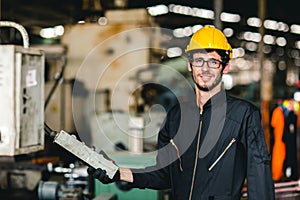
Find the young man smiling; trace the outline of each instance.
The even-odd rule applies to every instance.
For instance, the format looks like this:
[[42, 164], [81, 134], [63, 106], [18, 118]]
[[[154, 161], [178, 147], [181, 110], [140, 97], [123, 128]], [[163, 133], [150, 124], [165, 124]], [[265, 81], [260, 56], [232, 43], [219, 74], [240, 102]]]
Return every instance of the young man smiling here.
[[260, 112], [254, 105], [244, 100], [233, 97], [227, 94], [222, 87], [222, 75], [228, 73], [232, 56], [232, 49], [223, 33], [219, 30], [210, 26], [205, 26], [196, 32], [192, 37], [186, 49], [188, 61], [188, 68], [194, 81], [195, 97], [188, 102], [182, 102], [175, 106], [169, 111], [158, 136], [158, 147], [156, 165], [140, 169], [119, 168], [118, 172], [113, 179], [107, 177], [105, 170], [89, 168], [88, 172], [103, 183], [125, 181], [128, 188], [170, 189], [170, 198], [176, 200], [240, 200], [243, 186], [247, 183], [248, 200], [274, 200], [274, 185], [271, 177], [270, 162], [270, 156], [268, 152], [261, 123]]

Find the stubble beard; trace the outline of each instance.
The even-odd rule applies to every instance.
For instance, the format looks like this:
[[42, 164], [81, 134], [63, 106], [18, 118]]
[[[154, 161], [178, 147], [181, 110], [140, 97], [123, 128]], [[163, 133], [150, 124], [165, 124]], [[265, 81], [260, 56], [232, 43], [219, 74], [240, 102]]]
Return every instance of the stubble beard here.
[[204, 92], [210, 91], [219, 85], [219, 84], [222, 80], [222, 77], [223, 73], [220, 73], [216, 78], [216, 79], [212, 84], [211, 86], [202, 86], [198, 84], [195, 80], [195, 78], [193, 75], [193, 79], [196, 86], [200, 91], [206, 91]]

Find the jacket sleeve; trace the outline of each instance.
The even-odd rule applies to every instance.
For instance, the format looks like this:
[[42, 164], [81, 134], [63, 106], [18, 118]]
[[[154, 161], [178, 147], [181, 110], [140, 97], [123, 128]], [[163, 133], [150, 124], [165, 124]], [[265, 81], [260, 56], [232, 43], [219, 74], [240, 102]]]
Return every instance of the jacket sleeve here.
[[143, 169], [131, 169], [133, 173], [133, 187], [139, 188], [141, 189], [145, 188], [154, 189], [166, 189], [170, 188], [169, 167], [169, 166], [165, 164], [166, 159], [168, 158], [167, 153], [168, 155], [167, 149], [164, 148], [165, 144], [164, 140], [160, 139], [166, 137], [165, 135], [164, 128], [159, 132], [158, 147], [161, 146], [161, 148], [158, 148], [157, 152], [156, 161], [156, 165], [147, 167]]
[[170, 148], [172, 148], [170, 144], [170, 137], [169, 132], [175, 132], [178, 128], [174, 122], [174, 116], [178, 117], [178, 109], [173, 108], [168, 114], [158, 134], [157, 154], [156, 159], [156, 165], [147, 167], [143, 169], [132, 169], [133, 173], [133, 186], [139, 188], [162, 189], [169, 189], [171, 186], [170, 169], [170, 165], [171, 161], [169, 159], [173, 156], [170, 156]]
[[247, 122], [247, 182], [248, 200], [258, 200], [256, 199], [265, 200], [271, 200], [275, 199], [274, 184], [272, 178], [271, 170], [270, 165], [271, 158], [267, 148], [264, 134], [263, 129], [261, 125], [261, 118], [260, 114], [258, 110], [256, 110], [248, 117]]

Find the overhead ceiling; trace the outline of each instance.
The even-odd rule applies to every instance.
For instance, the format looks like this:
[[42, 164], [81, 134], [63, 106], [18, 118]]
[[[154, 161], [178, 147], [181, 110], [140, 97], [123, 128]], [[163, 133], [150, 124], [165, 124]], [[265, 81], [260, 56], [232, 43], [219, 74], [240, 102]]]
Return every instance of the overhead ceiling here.
[[[108, 10], [121, 8], [117, 6], [117, 2], [122, 2], [126, 4], [122, 9], [141, 8], [145, 8], [156, 5], [163, 4], [167, 6], [171, 4], [214, 10], [214, 0], [128, 0], [39, 0], [0, 0], [1, 6], [0, 20], [6, 20], [13, 21], [22, 25], [33, 35], [32, 30], [37, 28], [50, 27], [58, 25], [65, 25], [74, 24], [83, 19], [90, 17], [103, 15]], [[222, 27], [232, 27], [238, 33], [250, 29], [246, 22], [247, 18], [252, 17], [258, 17], [258, 12], [259, 4], [263, 0], [218, 0], [223, 2], [223, 11], [226, 12], [240, 15], [242, 20], [238, 23], [224, 23]], [[267, 19], [275, 20], [279, 22], [283, 22], [290, 26], [293, 24], [300, 24], [299, 8], [295, 4], [295, 0], [265, 0], [266, 4], [265, 15]], [[172, 13], [170, 13], [154, 17], [155, 22], [162, 27], [171, 29], [182, 28], [199, 24], [212, 24], [213, 21], [201, 18]], [[269, 30], [266, 30], [266, 33], [282, 36], [287, 36], [290, 46], [285, 48], [285, 50], [295, 48], [290, 45], [295, 43], [295, 41], [300, 41], [300, 35]], [[230, 43], [235, 47], [240, 46], [241, 41], [236, 37], [232, 37]], [[272, 50], [273, 54], [268, 55], [279, 58], [277, 51], [282, 52], [282, 48], [278, 48], [274, 45]], [[0, 32], [0, 43], [10, 42], [11, 32], [5, 36], [7, 41], [2, 40], [1, 29]], [[284, 51], [286, 56], [289, 51]], [[101, 9], [98, 8], [101, 3]], [[295, 60], [299, 60], [298, 56]], [[297, 67], [300, 65], [298, 61]], [[300, 55], [298, 48], [298, 54]], [[253, 31], [258, 31], [257, 29]]]
[[[165, 1], [157, 0], [78, 0], [51, 0], [47, 1], [39, 0], [0, 0], [1, 4], [1, 12], [0, 14], [1, 20], [6, 20], [13, 21], [22, 25], [30, 32], [34, 29], [59, 25], [64, 25], [77, 23], [78, 21], [88, 17], [103, 15], [106, 10], [117, 9], [121, 8], [117, 6], [117, 2], [125, 2], [125, 6], [123, 8], [131, 9], [132, 8], [146, 8], [150, 6], [154, 6], [160, 4], [168, 5], [172, 4], [214, 10], [214, 0], [163, 0]], [[261, 0], [248, 0], [244, 1], [238, 0], [223, 0], [223, 12], [238, 14], [242, 17], [239, 23], [224, 24], [223, 27], [228, 26], [233, 28], [238, 32], [247, 29], [246, 19], [249, 17], [258, 17], [258, 5]], [[296, 24], [300, 24], [300, 19], [298, 9], [293, 0], [285, 0], [284, 2], [280, 0], [266, 0], [266, 18], [278, 21], [282, 21], [288, 25]], [[181, 28], [198, 24], [213, 24], [211, 20], [177, 14], [168, 12], [170, 13], [155, 17], [155, 20], [161, 27], [170, 29]], [[293, 36], [293, 40], [300, 40], [300, 35]], [[98, 9], [100, 5], [102, 9]]]
[[[201, 0], [197, 1], [193, 0], [166, 0], [162, 1], [156, 0], [147, 1], [139, 0], [77, 0], [51, 0], [47, 1], [39, 0], [0, 0], [1, 4], [1, 20], [10, 20], [21, 24], [26, 27], [37, 26], [46, 27], [55, 25], [75, 23], [84, 16], [98, 13], [90, 9], [83, 10], [83, 1], [90, 5], [97, 1], [101, 3], [103, 11], [116, 8], [116, 4], [113, 2], [121, 1], [126, 2], [126, 8], [144, 8], [164, 3], [165, 5], [174, 4], [200, 8], [205, 8], [213, 10], [213, 0]], [[279, 21], [283, 21], [289, 24], [300, 23], [299, 12], [297, 6], [294, 5], [294, 1], [290, 0], [280, 1], [282, 0], [267, 0], [266, 5], [266, 18], [273, 19]], [[233, 13], [240, 14], [244, 18], [251, 16], [258, 16], [258, 2], [261, 0], [249, 0], [245, 1], [237, 0], [223, 0], [223, 11]], [[169, 28], [183, 27], [192, 23], [196, 23], [201, 21], [201, 19], [173, 14], [168, 14], [157, 18], [161, 26]]]

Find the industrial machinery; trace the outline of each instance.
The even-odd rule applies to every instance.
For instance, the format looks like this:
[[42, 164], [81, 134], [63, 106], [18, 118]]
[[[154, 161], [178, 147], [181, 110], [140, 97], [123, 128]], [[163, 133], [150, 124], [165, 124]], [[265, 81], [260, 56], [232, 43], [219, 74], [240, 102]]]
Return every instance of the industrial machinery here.
[[0, 45], [0, 51], [1, 55], [0, 60], [0, 108], [3, 114], [0, 117], [0, 155], [5, 156], [10, 156], [38, 151], [44, 149], [44, 107], [44, 54], [42, 51], [31, 49], [29, 48], [28, 35], [23, 27], [13, 22], [1, 21], [0, 26], [9, 26], [14, 27], [21, 31], [24, 38], [24, 47], [12, 45]]
[[[70, 152], [86, 164], [90, 165], [96, 168], [102, 168], [106, 169], [110, 177], [113, 177], [118, 167], [66, 132], [62, 131], [58, 133], [50, 129], [48, 125], [44, 122], [44, 83], [45, 53], [41, 50], [29, 48], [29, 41], [27, 33], [23, 26], [13, 22], [7, 21], [0, 21], [0, 26], [16, 28], [20, 31], [23, 38], [24, 46], [10, 45], [0, 45], [0, 51], [1, 55], [0, 60], [0, 108], [3, 114], [0, 117], [0, 189], [7, 189], [8, 192], [0, 195], [6, 198], [10, 190], [19, 191], [23, 189], [30, 190], [34, 190], [39, 182], [39, 193], [40, 199], [47, 199], [52, 195], [55, 195], [50, 192], [57, 188], [57, 184], [51, 184], [42, 182], [42, 171], [47, 169], [43, 166], [35, 165], [31, 159], [21, 162], [16, 161], [16, 156], [22, 156], [26, 154], [35, 153], [45, 149], [45, 132], [51, 136], [55, 136], [54, 142]], [[70, 193], [79, 196], [80, 190], [72, 190], [68, 187], [67, 189], [62, 189], [60, 193], [62, 197], [67, 196], [70, 200]], [[73, 179], [68, 179], [67, 183], [75, 188]]]

